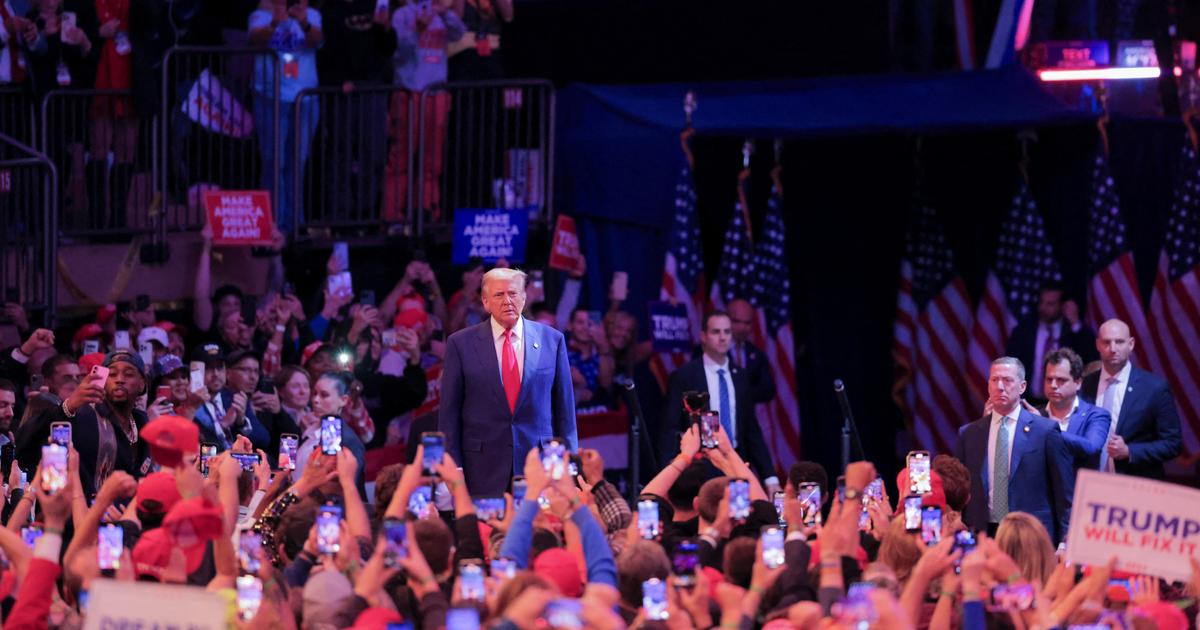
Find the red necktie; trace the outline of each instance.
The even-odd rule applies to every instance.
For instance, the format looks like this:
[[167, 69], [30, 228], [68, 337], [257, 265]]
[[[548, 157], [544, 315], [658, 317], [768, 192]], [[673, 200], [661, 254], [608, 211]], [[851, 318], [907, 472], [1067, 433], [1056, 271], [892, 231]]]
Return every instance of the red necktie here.
[[510, 408], [510, 412], [514, 413], [521, 386], [521, 378], [514, 349], [512, 345], [512, 329], [504, 331], [504, 343], [502, 355], [502, 378], [503, 384]]

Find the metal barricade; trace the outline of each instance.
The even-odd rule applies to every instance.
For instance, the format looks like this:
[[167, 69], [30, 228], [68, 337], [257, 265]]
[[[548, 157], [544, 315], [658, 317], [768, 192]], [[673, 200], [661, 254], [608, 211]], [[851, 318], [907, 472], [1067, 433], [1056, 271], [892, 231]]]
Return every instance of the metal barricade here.
[[119, 236], [153, 232], [157, 225], [153, 215], [155, 188], [158, 183], [158, 117], [147, 120], [136, 116], [127, 90], [68, 89], [52, 91], [42, 99], [40, 149], [53, 161], [58, 173], [59, 224], [62, 235], [69, 237]]
[[531, 218], [549, 221], [553, 196], [555, 90], [546, 80], [504, 80], [500, 81], [458, 82], [436, 84], [423, 91], [419, 99], [417, 176], [414, 180], [417, 225], [416, 230], [421, 233], [426, 222], [436, 226], [453, 222], [452, 209], [457, 208], [531, 208]]
[[163, 194], [164, 230], [189, 230], [202, 228], [205, 222], [201, 193], [206, 189], [268, 189], [274, 203], [278, 197], [280, 128], [280, 58], [273, 50], [261, 48], [205, 47], [174, 47], [167, 52], [163, 64], [161, 131], [162, 145], [159, 189]]
[[284, 183], [292, 189], [295, 234], [300, 235], [304, 229], [362, 228], [407, 222], [411, 216], [411, 175], [400, 157], [412, 155], [417, 143], [415, 134], [416, 99], [402, 87], [381, 86], [357, 86], [348, 92], [337, 86], [302, 90], [293, 106], [292, 143], [285, 149], [284, 160], [291, 160], [291, 173], [299, 174]]
[[24, 144], [32, 146], [36, 141], [36, 122], [35, 103], [30, 91], [24, 86], [0, 87], [0, 132]]
[[0, 133], [0, 218], [0, 284], [3, 300], [21, 302], [31, 314], [42, 313], [43, 325], [53, 326], [56, 301], [56, 241], [57, 173], [51, 158], [10, 136]]

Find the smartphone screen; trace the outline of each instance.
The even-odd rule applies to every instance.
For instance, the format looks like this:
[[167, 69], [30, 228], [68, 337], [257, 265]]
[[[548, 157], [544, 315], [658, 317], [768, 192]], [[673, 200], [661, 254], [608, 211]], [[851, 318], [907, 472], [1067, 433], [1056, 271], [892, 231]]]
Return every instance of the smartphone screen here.
[[746, 479], [731, 479], [728, 486], [729, 494], [729, 512], [730, 518], [736, 521], [744, 521], [750, 516], [750, 509], [749, 483]]
[[93, 367], [90, 373], [90, 379], [102, 383], [106, 382], [110, 371], [109, 368], [98, 365]]
[[785, 560], [784, 547], [784, 530], [775, 526], [767, 526], [762, 529], [761, 539], [762, 541], [762, 560], [765, 566], [770, 569], [778, 568], [783, 565]]
[[231, 453], [232, 457], [240, 463], [243, 472], [252, 472], [255, 466], [260, 463], [260, 456], [256, 453], [246, 453], [234, 452], [236, 453]]
[[638, 528], [640, 537], [647, 540], [657, 540], [661, 533], [661, 527], [658, 503], [654, 500], [645, 499], [638, 502]]
[[646, 619], [652, 621], [664, 621], [668, 619], [668, 603], [666, 595], [666, 583], [657, 578], [652, 578], [643, 582], [642, 587], [642, 606]]
[[208, 460], [217, 455], [217, 445], [212, 443], [201, 443], [198, 460], [201, 473], [207, 477], [209, 473]]
[[491, 560], [490, 565], [490, 574], [493, 578], [510, 579], [516, 575], [517, 569], [515, 561], [510, 558], [501, 557]]
[[91, 354], [99, 352], [100, 346], [99, 341], [95, 339], [84, 340], [82, 346], [82, 355]]
[[512, 487], [513, 505], [514, 510], [519, 509], [525, 499], [527, 484], [523, 476], [518, 476], [513, 479]]
[[341, 450], [342, 434], [342, 421], [340, 417], [331, 415], [323, 417], [321, 421], [320, 431], [321, 449], [323, 454], [330, 455], [336, 455]]
[[71, 424], [68, 422], [54, 422], [51, 424], [50, 439], [50, 443], [66, 447], [71, 443]]
[[376, 298], [374, 290], [368, 289], [364, 289], [360, 291], [359, 298], [359, 302], [361, 305], [375, 307], [376, 305]]
[[425, 475], [435, 475], [436, 466], [440, 465], [443, 461], [445, 450], [445, 438], [443, 433], [439, 432], [424, 432], [421, 436], [421, 443], [423, 447], [423, 455], [422, 464]]
[[98, 567], [102, 570], [114, 570], [119, 569], [123, 546], [123, 540], [124, 528], [113, 524], [108, 524], [101, 526], [98, 533], [97, 556]]
[[348, 243], [343, 241], [338, 241], [333, 244], [333, 249], [332, 253], [334, 258], [336, 259], [341, 270], [345, 271], [349, 269], [349, 258]]
[[316, 520], [318, 549], [322, 554], [329, 555], [337, 554], [340, 550], [340, 524], [342, 511], [339, 506], [326, 505], [321, 507]]
[[484, 573], [482, 565], [475, 561], [462, 561], [459, 567], [459, 583], [461, 599], [475, 601], [483, 601], [485, 598]]
[[248, 621], [254, 618], [261, 604], [263, 585], [260, 578], [254, 575], [242, 575], [236, 578], [237, 605], [238, 617], [243, 621]]
[[451, 607], [447, 612], [445, 625], [447, 630], [479, 630], [480, 626], [480, 621], [479, 610], [472, 606]]
[[960, 573], [962, 559], [968, 554], [975, 550], [977, 543], [976, 538], [974, 533], [968, 530], [962, 530], [954, 533], [954, 544], [952, 550], [962, 550], [962, 555], [955, 563], [955, 573]]
[[166, 385], [162, 385], [157, 388], [155, 396], [156, 400], [160, 399], [164, 399], [169, 401], [171, 398], [171, 387]]
[[712, 449], [718, 447], [718, 434], [720, 427], [720, 415], [718, 411], [707, 410], [701, 413], [699, 422], [701, 434], [701, 447]]
[[806, 527], [810, 527], [820, 524], [822, 520], [821, 511], [822, 500], [820, 484], [813, 482], [806, 482], [799, 485], [798, 492], [798, 499], [800, 503], [803, 522]]
[[385, 541], [384, 564], [387, 568], [399, 568], [399, 560], [407, 558], [406, 536], [407, 532], [405, 523], [402, 519], [387, 518], [381, 523]]
[[257, 574], [261, 567], [262, 547], [262, 539], [260, 534], [247, 530], [240, 533], [238, 552], [239, 561], [243, 572], [251, 574]]
[[933, 506], [928, 506], [923, 508], [921, 518], [921, 533], [922, 541], [928, 546], [935, 545], [940, 542], [941, 538], [942, 522], [942, 514], [940, 508]]
[[542, 445], [542, 449], [541, 460], [545, 471], [555, 480], [561, 479], [566, 472], [566, 464], [568, 456], [566, 444], [556, 438], [548, 441]]
[[684, 587], [691, 587], [695, 585], [696, 581], [695, 573], [699, 565], [699, 548], [697, 542], [691, 539], [686, 539], [679, 542], [672, 557], [672, 573], [676, 576], [678, 585]]
[[131, 349], [131, 344], [129, 331], [125, 330], [119, 330], [114, 332], [114, 349], [120, 349], [127, 350]]
[[48, 493], [56, 493], [65, 487], [67, 480], [67, 460], [68, 452], [66, 447], [55, 444], [50, 444], [42, 447], [42, 487]]
[[582, 619], [582, 603], [576, 599], [562, 598], [551, 601], [546, 607], [543, 614], [546, 625], [551, 628], [558, 630], [581, 630], [584, 626]]
[[504, 497], [487, 497], [472, 500], [475, 507], [477, 518], [481, 521], [497, 520], [502, 521], [505, 517], [505, 513], [506, 501]]
[[930, 469], [930, 464], [929, 453], [925, 451], [911, 451], [907, 457], [907, 464], [909, 480], [909, 493], [922, 495], [931, 492]]
[[786, 495], [783, 491], [778, 491], [773, 494], [773, 504], [777, 513], [778, 521], [781, 527], [786, 527], [787, 523], [784, 513], [784, 506], [786, 499]]
[[921, 527], [921, 513], [923, 496], [909, 496], [904, 499], [904, 514], [906, 531], [911, 532], [918, 531]]
[[31, 549], [35, 546], [36, 542], [44, 533], [42, 527], [34, 525], [32, 525], [21, 528], [21, 534], [23, 542]]
[[872, 582], [854, 582], [847, 588], [847, 599], [855, 599], [865, 597], [876, 588], [876, 584]]
[[206, 387], [205, 382], [205, 366], [204, 362], [194, 361], [189, 364], [189, 392], [195, 393], [200, 391]]
[[432, 488], [427, 485], [417, 487], [410, 496], [408, 510], [419, 518], [426, 518], [430, 516], [429, 511], [429, 507], [432, 502]]
[[278, 461], [280, 470], [295, 471], [298, 447], [298, 436], [294, 434], [282, 434], [280, 438], [280, 445]]
[[1016, 611], [1027, 610], [1033, 607], [1035, 599], [1032, 583], [1022, 583], [1013, 585], [1007, 585], [1003, 584], [994, 586], [991, 591], [991, 605], [992, 610]]

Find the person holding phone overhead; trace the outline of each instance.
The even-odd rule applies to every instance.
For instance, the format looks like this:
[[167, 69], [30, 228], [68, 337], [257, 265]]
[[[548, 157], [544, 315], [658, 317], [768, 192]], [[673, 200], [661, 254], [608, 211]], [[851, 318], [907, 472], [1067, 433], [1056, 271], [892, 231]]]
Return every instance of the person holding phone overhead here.
[[560, 332], [524, 318], [526, 273], [515, 269], [499, 268], [487, 272], [482, 279], [482, 304], [490, 316], [486, 321], [450, 335], [446, 344], [439, 413], [439, 430], [444, 433], [447, 452], [463, 466], [466, 483], [473, 496], [497, 496], [507, 489], [515, 471], [522, 470], [527, 453], [552, 437], [562, 438], [573, 453], [578, 450], [574, 397], [565, 340]]
[[[296, 474], [305, 469], [308, 460], [314, 452], [318, 452], [321, 445], [321, 420], [329, 415], [341, 418], [350, 402], [350, 394], [353, 378], [349, 372], [325, 372], [316, 381], [312, 389], [312, 401], [311, 410], [299, 410], [298, 422], [301, 433], [299, 446], [297, 451]], [[341, 419], [341, 448], [350, 450], [358, 462], [356, 485], [365, 497], [364, 477], [365, 461], [365, 446], [351, 426]], [[293, 376], [285, 382], [285, 387], [291, 388], [293, 379], [299, 379], [298, 372], [288, 371]]]
[[36, 430], [23, 433], [17, 448], [17, 457], [23, 469], [35, 471], [41, 456], [41, 447], [47, 443], [52, 422], [68, 422], [71, 426], [71, 441], [79, 456], [79, 473], [85, 495], [92, 496], [113, 471], [122, 471], [136, 478], [148, 474], [152, 463], [147, 445], [139, 437], [139, 432], [148, 421], [145, 413], [135, 407], [134, 402], [146, 388], [145, 367], [141, 357], [130, 351], [115, 351], [106, 356], [103, 363], [90, 371], [74, 391], [60, 406], [47, 410], [34, 420]]

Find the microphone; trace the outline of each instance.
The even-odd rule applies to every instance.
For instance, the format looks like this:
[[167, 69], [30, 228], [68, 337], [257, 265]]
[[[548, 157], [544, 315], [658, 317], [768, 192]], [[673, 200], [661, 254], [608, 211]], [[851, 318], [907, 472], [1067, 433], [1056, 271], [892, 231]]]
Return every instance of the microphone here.
[[619, 373], [614, 375], [613, 379], [614, 383], [627, 390], [632, 390], [635, 388], [635, 384], [631, 377], [622, 373]]
[[848, 398], [846, 394], [844, 382], [840, 379], [835, 379], [833, 382], [834, 391], [839, 403], [844, 418], [852, 418]]
[[844, 382], [840, 379], [834, 379], [833, 384], [835, 395], [838, 399], [843, 418], [843, 426], [841, 440], [842, 470], [846, 468], [850, 462], [851, 450], [851, 437], [852, 433], [860, 454], [865, 454], [858, 436], [857, 430], [850, 407], [849, 401], [845, 391]]

